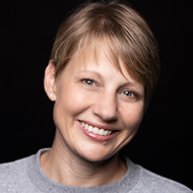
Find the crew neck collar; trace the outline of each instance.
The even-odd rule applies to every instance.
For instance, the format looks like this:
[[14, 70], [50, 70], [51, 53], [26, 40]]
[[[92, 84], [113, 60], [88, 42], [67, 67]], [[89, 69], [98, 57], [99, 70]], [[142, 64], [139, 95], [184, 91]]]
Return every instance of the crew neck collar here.
[[139, 179], [140, 173], [140, 168], [130, 160], [131, 159], [126, 158], [126, 162], [128, 170], [127, 171], [125, 175], [118, 181], [107, 185], [103, 185], [94, 187], [86, 187], [66, 186], [64, 185], [56, 182], [48, 178], [43, 172], [40, 166], [40, 155], [44, 152], [49, 150], [49, 148], [45, 148], [38, 150], [38, 152], [32, 157], [31, 161], [28, 166], [28, 175], [30, 180], [36, 188], [43, 192], [48, 193], [62, 193], [66, 192], [73, 193], [99, 193], [97, 192], [104, 193], [102, 192], [109, 193], [115, 192], [119, 193], [121, 189], [122, 190], [127, 190], [124, 192], [128, 192], [134, 188], [137, 183]]

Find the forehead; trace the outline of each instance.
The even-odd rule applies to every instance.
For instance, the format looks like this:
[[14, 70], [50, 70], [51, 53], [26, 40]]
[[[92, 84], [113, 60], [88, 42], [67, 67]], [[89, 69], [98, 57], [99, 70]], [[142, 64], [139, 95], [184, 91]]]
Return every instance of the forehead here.
[[[124, 63], [116, 47], [109, 43], [108, 39], [96, 38], [92, 38], [94, 39], [87, 39], [81, 42], [78, 47], [69, 64], [74, 66], [74, 68], [77, 68], [77, 64], [79, 70], [98, 69], [103, 70], [103, 72], [106, 72], [110, 70], [115, 73], [119, 72], [124, 78], [130, 82], [140, 83], [131, 75], [129, 71], [126, 63]], [[112, 73], [112, 77], [113, 79], [113, 75]]]
[[123, 68], [126, 68], [127, 70], [127, 66], [124, 62], [123, 64], [123, 58], [122, 60], [121, 55], [118, 50], [117, 45], [114, 44], [109, 38], [101, 37], [85, 37], [85, 38], [81, 40], [75, 53], [72, 59], [73, 60], [75, 59], [82, 63], [82, 64], [89, 65], [89, 61], [93, 60], [97, 64], [101, 63], [103, 59], [104, 60], [107, 61], [113, 66], [119, 70], [122, 71]]

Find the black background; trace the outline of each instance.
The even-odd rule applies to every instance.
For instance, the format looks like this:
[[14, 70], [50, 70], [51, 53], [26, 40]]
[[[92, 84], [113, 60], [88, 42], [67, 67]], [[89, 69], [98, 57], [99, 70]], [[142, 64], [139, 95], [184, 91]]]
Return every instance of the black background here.
[[[61, 21], [68, 15], [70, 10], [83, 1], [76, 0], [68, 1], [61, 1], [57, 0], [51, 1], [23, 1], [20, 0], [16, 1], [1, 1], [0, 40], [0, 99], [1, 104], [0, 113], [1, 118], [0, 137], [0, 162], [5, 162], [10, 161], [24, 157], [36, 152], [40, 148], [50, 146], [52, 142], [54, 133], [54, 126], [52, 120], [52, 104], [47, 98], [43, 88], [43, 77], [56, 31]], [[192, 62], [188, 56], [191, 56], [190, 49], [188, 49], [189, 37], [192, 32], [190, 29], [192, 23], [188, 8], [187, 0], [182, 2], [155, 0], [157, 1], [141, 0], [132, 0], [131, 2], [145, 17], [153, 31], [158, 41], [160, 48], [161, 66], [161, 75], [159, 83], [152, 102], [137, 135], [130, 145], [127, 150], [128, 154], [134, 161], [155, 172], [178, 181], [192, 188], [193, 188], [193, 159], [192, 161], [193, 135], [192, 133], [193, 127], [192, 121], [193, 117], [193, 79]]]

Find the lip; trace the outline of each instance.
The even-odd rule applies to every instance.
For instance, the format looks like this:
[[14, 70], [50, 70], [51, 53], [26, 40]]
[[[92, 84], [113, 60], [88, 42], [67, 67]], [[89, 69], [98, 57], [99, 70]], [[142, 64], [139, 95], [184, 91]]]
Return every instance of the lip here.
[[[111, 129], [110, 127], [106, 126], [102, 125], [104, 126], [94, 123], [93, 123], [86, 121], [79, 121], [81, 120], [78, 121], [79, 123], [80, 128], [86, 136], [93, 140], [101, 142], [105, 142], [111, 140], [118, 135], [119, 131], [118, 133], [118, 129], [114, 130], [116, 129]], [[82, 122], [92, 126], [95, 127], [97, 127], [101, 129], [112, 131], [113, 132], [109, 135], [103, 136], [105, 135], [100, 135], [90, 132], [86, 129], [85, 129], [81, 123], [82, 123]]]

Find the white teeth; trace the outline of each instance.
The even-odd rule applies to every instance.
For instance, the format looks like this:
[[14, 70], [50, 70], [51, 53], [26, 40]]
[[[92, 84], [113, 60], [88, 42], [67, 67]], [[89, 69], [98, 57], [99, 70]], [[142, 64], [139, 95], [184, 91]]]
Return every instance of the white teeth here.
[[90, 132], [91, 132], [98, 135], [106, 136], [111, 134], [112, 132], [113, 131], [101, 129], [97, 127], [94, 127], [85, 123], [81, 122], [82, 126], [87, 130]]

